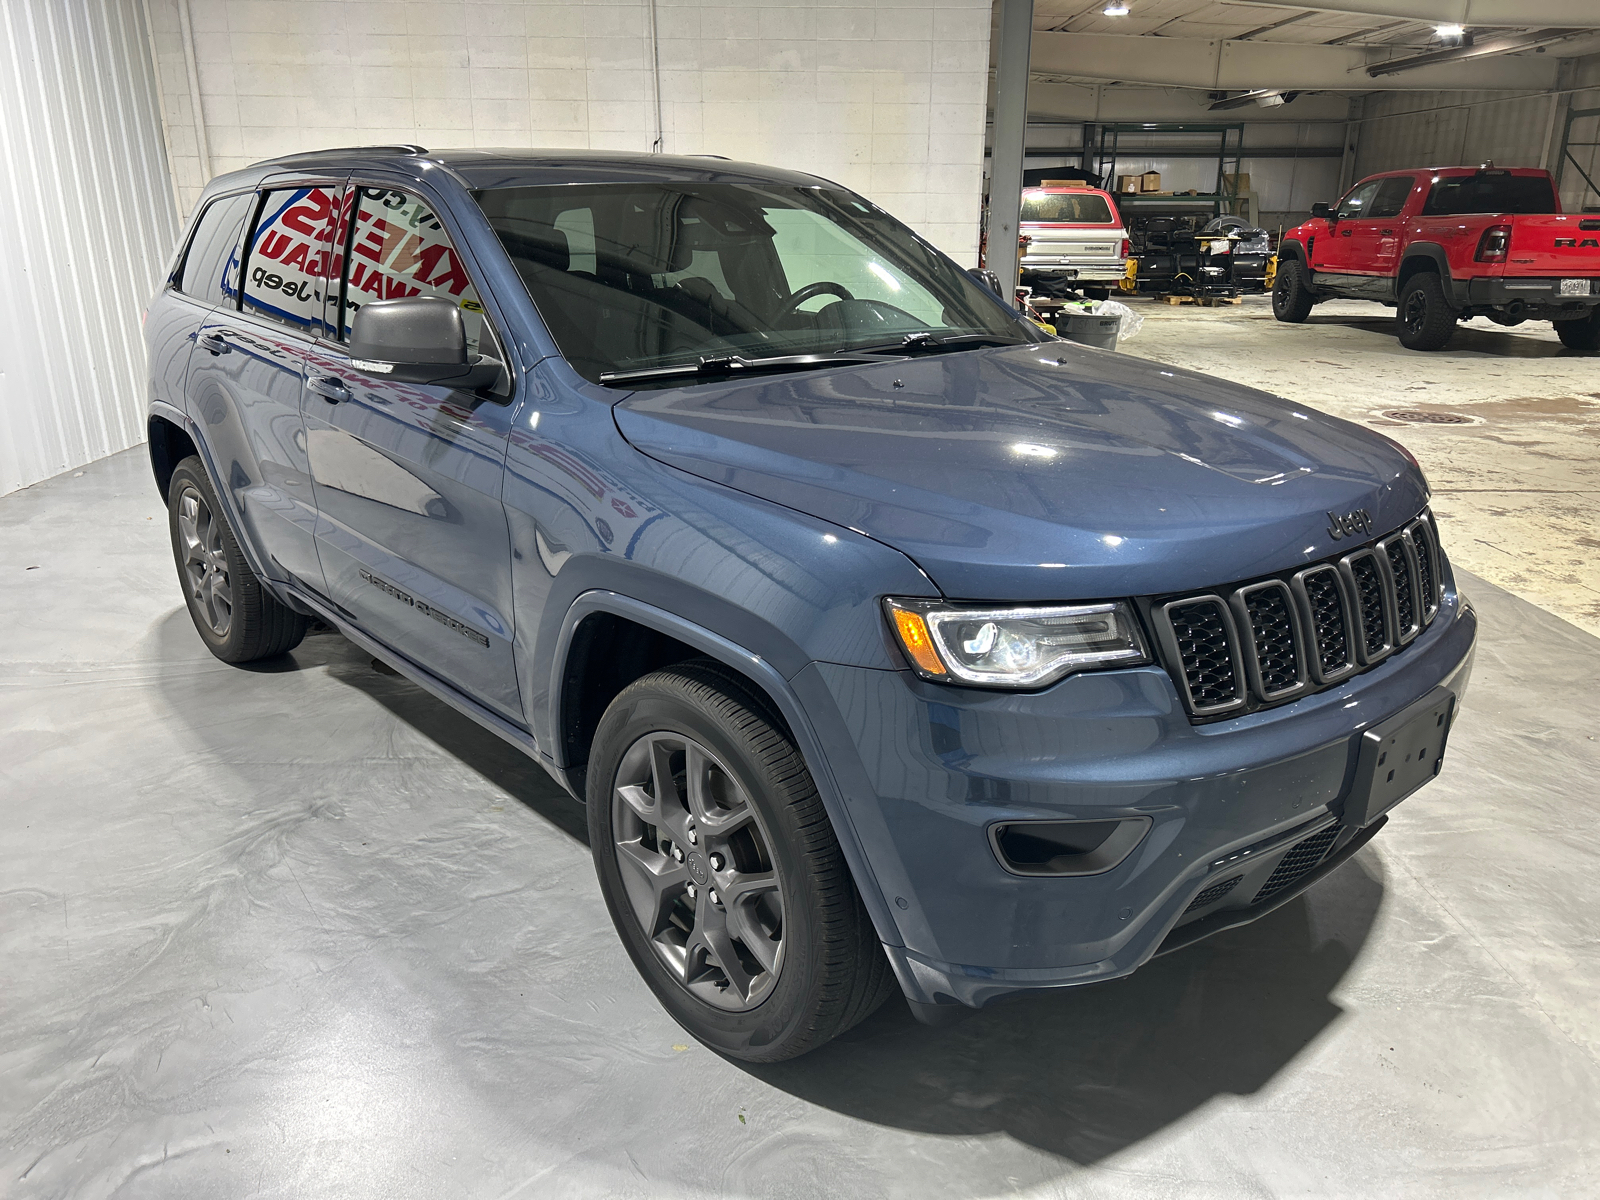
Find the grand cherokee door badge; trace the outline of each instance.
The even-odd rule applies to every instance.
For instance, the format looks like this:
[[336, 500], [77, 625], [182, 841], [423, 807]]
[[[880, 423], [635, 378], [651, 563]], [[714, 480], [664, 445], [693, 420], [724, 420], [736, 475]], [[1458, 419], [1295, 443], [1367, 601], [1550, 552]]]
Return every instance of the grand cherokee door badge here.
[[490, 646], [488, 637], [445, 613], [415, 598], [393, 585], [361, 568], [359, 573], [363, 580], [399, 601], [409, 606], [485, 648]]

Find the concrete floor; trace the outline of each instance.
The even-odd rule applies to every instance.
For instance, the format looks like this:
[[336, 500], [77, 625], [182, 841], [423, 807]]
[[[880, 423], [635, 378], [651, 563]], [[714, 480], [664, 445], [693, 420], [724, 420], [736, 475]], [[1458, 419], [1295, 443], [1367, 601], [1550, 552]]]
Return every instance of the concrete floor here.
[[[578, 810], [517, 753], [328, 634], [268, 670], [230, 669], [207, 655], [180, 604], [163, 521], [141, 449], [0, 500], [0, 796], [0, 1193], [10, 1197], [755, 1197], [1578, 1196], [1600, 1191], [1600, 1029], [1594, 913], [1600, 909], [1600, 640], [1489, 583], [1464, 580], [1484, 619], [1476, 676], [1441, 779], [1403, 804], [1379, 838], [1334, 876], [1267, 919], [1152, 963], [1127, 980], [1002, 1004], [946, 1031], [920, 1028], [896, 1002], [839, 1042], [795, 1063], [749, 1070], [714, 1057], [671, 1023], [633, 972], [601, 907]], [[1197, 320], [1203, 340], [1160, 315], [1140, 350], [1286, 344], [1249, 310]]]
[[[1420, 460], [1432, 485], [1444, 543], [1454, 562], [1600, 635], [1600, 359], [1563, 348], [1548, 321], [1507, 328], [1480, 317], [1463, 324], [1447, 350], [1426, 354], [1404, 350], [1393, 335], [1392, 310], [1370, 303], [1339, 301], [1319, 305], [1306, 325], [1282, 325], [1272, 317], [1269, 297], [1255, 296], [1236, 307], [1175, 307], [1142, 298], [1133, 302], [1148, 323], [1122, 350], [1255, 386], [1378, 429], [1408, 446]], [[1471, 424], [1451, 425], [1391, 421], [1378, 414], [1394, 410], [1466, 416]]]

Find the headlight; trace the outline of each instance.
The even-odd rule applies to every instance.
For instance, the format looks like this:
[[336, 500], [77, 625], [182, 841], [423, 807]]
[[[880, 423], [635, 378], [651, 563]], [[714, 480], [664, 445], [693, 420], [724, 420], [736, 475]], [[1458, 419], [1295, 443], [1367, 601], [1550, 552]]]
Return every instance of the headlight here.
[[900, 644], [919, 675], [930, 680], [993, 687], [1024, 688], [1044, 686], [1080, 669], [1143, 664], [1150, 660], [1134, 614], [1125, 601], [1066, 606], [989, 608], [951, 606], [940, 601], [886, 599], [887, 612]]

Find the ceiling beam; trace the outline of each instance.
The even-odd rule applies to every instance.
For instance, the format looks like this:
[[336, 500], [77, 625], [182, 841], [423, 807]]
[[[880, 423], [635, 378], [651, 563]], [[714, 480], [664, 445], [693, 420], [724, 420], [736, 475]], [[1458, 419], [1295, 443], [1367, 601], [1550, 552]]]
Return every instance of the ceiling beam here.
[[[1371, 53], [1358, 47], [1259, 41], [1211, 41], [1185, 38], [1063, 33], [1034, 31], [1032, 69], [1038, 75], [1069, 79], [1234, 91], [1273, 89], [1303, 91], [1368, 91], [1373, 87], [1365, 71], [1376, 64]], [[1444, 62], [1421, 66], [1385, 82], [1384, 87], [1401, 90], [1546, 90], [1554, 86], [1558, 58], [1554, 54]]]
[[1391, 75], [1433, 65], [1501, 55], [1566, 41], [1577, 35], [1588, 31], [1563, 29], [1545, 29], [1527, 33], [1486, 36], [1466, 44], [1424, 53], [1369, 66], [1366, 73], [1373, 78]]
[[1318, 14], [1311, 10], [1292, 14], [1278, 21], [1255, 28], [1238, 36], [1235, 40], [1243, 41], [1252, 39], [1261, 34], [1268, 33]]
[[1312, 0], [1249, 0], [1254, 6], [1295, 10], [1312, 8], [1318, 11], [1365, 16], [1381, 19], [1404, 19], [1431, 24], [1452, 24], [1525, 28], [1530, 24], [1530, 13], [1536, 13], [1536, 21], [1544, 27], [1600, 28], [1600, 5], [1593, 0], [1490, 0]]
[[1336, 46], [1357, 42], [1364, 38], [1418, 23], [1408, 19], [1384, 23], [1366, 28], [1331, 39], [1322, 44]]

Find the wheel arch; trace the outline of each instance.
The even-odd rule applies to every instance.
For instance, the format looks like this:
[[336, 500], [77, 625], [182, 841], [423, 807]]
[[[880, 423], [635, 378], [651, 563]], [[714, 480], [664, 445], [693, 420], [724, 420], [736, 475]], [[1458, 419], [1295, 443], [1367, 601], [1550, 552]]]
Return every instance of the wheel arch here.
[[178, 464], [185, 458], [200, 454], [196, 443], [182, 424], [156, 412], [152, 412], [147, 422], [147, 447], [153, 472], [160, 496], [164, 503], [169, 499], [168, 493], [172, 476]]
[[1277, 252], [1280, 260], [1290, 260], [1297, 261], [1304, 265], [1306, 261], [1306, 253], [1304, 244], [1297, 239], [1286, 238], [1281, 241]]
[[813, 779], [854, 880], [880, 939], [891, 946], [901, 944], [897, 927], [849, 815], [848, 808], [821, 741], [791, 683], [765, 657], [672, 612], [608, 590], [596, 589], [581, 593], [565, 612], [551, 666], [550, 687], [555, 707], [553, 748], [557, 771], [577, 797], [585, 795], [585, 770], [596, 725], [612, 698], [635, 679], [676, 662], [699, 657], [712, 658], [743, 678], [769, 705], [794, 742]]
[[1415, 243], [1407, 248], [1402, 258], [1396, 278], [1395, 293], [1396, 297], [1412, 277], [1423, 272], [1432, 272], [1438, 274], [1447, 296], [1454, 298], [1454, 284], [1447, 254], [1441, 246], [1433, 243]]

